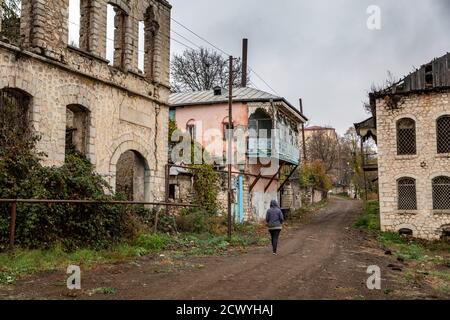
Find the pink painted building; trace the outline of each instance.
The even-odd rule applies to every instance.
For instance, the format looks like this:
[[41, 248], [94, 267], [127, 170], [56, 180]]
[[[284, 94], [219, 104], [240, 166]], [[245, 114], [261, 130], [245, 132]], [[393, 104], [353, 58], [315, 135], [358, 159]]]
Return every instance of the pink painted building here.
[[[286, 99], [255, 89], [246, 87], [233, 89], [233, 126], [234, 130], [233, 149], [233, 162], [234, 171], [241, 172], [234, 175], [236, 194], [236, 208], [235, 216], [241, 220], [260, 219], [264, 217], [271, 200], [277, 199], [283, 207], [291, 208], [300, 206], [300, 196], [290, 194], [288, 199], [283, 197], [293, 180], [285, 178], [296, 172], [300, 162], [301, 125], [307, 121], [297, 108], [290, 104]], [[228, 90], [216, 87], [214, 90], [190, 93], [176, 93], [171, 95], [169, 102], [171, 106], [171, 119], [175, 121], [179, 129], [187, 133], [204, 147], [215, 162], [215, 166], [221, 170], [226, 170], [228, 152], [227, 131], [229, 127], [228, 112]]]

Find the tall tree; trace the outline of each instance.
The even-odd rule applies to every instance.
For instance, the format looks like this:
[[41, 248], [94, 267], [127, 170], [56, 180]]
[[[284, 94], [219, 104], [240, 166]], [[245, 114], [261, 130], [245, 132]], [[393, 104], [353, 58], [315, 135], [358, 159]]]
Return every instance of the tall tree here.
[[318, 160], [322, 162], [325, 167], [326, 174], [330, 174], [333, 170], [337, 168], [337, 164], [339, 157], [339, 144], [337, 136], [328, 133], [332, 131], [321, 130], [316, 132], [308, 139], [307, 146], [308, 160]]
[[[229, 62], [227, 58], [214, 51], [203, 48], [197, 50], [187, 49], [181, 55], [174, 54], [171, 66], [172, 86], [172, 90], [176, 92], [186, 92], [210, 90], [217, 86], [224, 88], [228, 88], [229, 80]], [[241, 86], [242, 65], [241, 60], [236, 59], [233, 64], [233, 82], [234, 86]]]
[[1, 24], [0, 29], [0, 35], [4, 37], [14, 44], [18, 44], [20, 36], [20, 26], [21, 4], [22, 0], [5, 0], [1, 2], [0, 11], [0, 20]]

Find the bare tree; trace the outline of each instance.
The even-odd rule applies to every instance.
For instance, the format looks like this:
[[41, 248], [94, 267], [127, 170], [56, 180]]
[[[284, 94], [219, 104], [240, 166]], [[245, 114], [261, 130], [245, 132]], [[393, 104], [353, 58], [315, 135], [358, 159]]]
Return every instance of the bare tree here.
[[[172, 90], [176, 92], [184, 92], [210, 90], [217, 86], [224, 88], [228, 88], [229, 80], [229, 62], [227, 58], [214, 51], [202, 48], [197, 50], [188, 49], [180, 55], [174, 54], [171, 66], [172, 86]], [[234, 86], [241, 86], [242, 64], [240, 59], [236, 59], [233, 65], [233, 82]]]
[[308, 160], [320, 160], [324, 164], [327, 175], [337, 168], [339, 156], [339, 143], [337, 137], [333, 134], [329, 133], [334, 131], [325, 130], [321, 130], [316, 132], [308, 139], [307, 146]]

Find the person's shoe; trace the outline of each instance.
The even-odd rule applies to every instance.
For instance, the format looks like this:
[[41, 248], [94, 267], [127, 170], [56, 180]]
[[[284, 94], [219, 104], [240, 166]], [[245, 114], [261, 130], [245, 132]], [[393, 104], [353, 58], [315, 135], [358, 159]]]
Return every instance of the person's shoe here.
[[274, 252], [273, 255], [276, 256], [277, 256], [277, 253]]

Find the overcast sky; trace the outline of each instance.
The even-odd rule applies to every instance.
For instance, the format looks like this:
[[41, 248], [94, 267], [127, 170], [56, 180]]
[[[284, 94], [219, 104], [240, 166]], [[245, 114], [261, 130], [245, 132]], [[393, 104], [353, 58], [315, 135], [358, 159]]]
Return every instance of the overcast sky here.
[[[304, 99], [305, 114], [310, 120], [310, 125], [331, 125], [343, 134], [353, 123], [363, 120], [369, 116], [363, 109], [362, 103], [366, 98], [372, 83], [378, 84], [384, 82], [388, 70], [398, 77], [408, 74], [414, 66], [419, 66], [450, 51], [450, 0], [317, 0], [313, 1], [293, 0], [169, 0], [173, 6], [172, 17], [193, 30], [227, 52], [236, 56], [241, 56], [241, 38], [249, 38], [249, 65], [270, 84], [275, 91], [297, 106], [299, 96]], [[381, 30], [372, 31], [367, 28], [367, 8], [371, 5], [378, 5], [381, 9]], [[199, 45], [208, 45], [173, 22], [172, 29]], [[252, 74], [251, 79], [260, 90], [272, 91]], [[186, 48], [172, 40], [172, 53], [181, 53]], [[193, 46], [176, 34], [172, 33], [172, 38]]]

